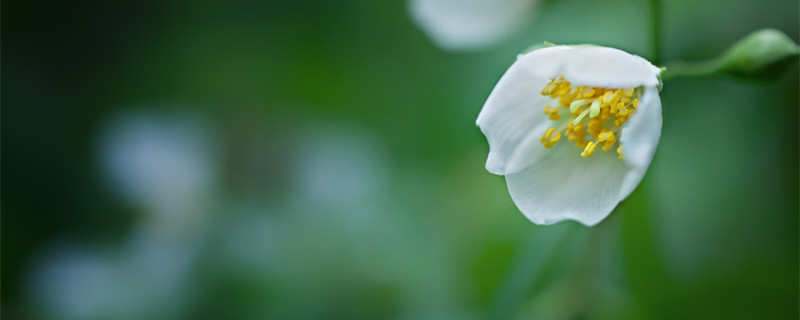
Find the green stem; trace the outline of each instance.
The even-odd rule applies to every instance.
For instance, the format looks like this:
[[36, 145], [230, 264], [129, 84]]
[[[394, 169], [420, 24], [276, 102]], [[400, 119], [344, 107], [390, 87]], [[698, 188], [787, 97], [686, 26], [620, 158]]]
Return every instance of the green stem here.
[[650, 33], [651, 43], [651, 56], [653, 64], [658, 65], [661, 59], [660, 54], [661, 48], [661, 27], [660, 14], [661, 0], [650, 0], [650, 27], [651, 35]]
[[708, 76], [717, 73], [720, 67], [719, 62], [716, 60], [710, 60], [699, 62], [686, 62], [678, 61], [665, 64], [665, 70], [662, 74], [662, 80], [666, 81], [678, 77], [695, 77]]
[[557, 225], [544, 227], [526, 244], [522, 246], [519, 253], [509, 269], [492, 299], [489, 311], [488, 319], [509, 319], [522, 303], [532, 287], [540, 276], [544, 268], [557, 248], [565, 238], [565, 230], [569, 227], [564, 222]]

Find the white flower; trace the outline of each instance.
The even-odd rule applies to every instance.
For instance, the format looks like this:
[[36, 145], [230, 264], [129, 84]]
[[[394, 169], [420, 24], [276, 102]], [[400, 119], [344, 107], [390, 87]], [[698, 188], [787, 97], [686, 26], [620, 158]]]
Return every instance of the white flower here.
[[420, 28], [430, 37], [437, 46], [447, 50], [464, 50], [475, 49], [496, 43], [518, 29], [524, 22], [530, 18], [535, 10], [535, 6], [538, 0], [410, 0], [409, 5], [409, 10], [412, 17]]
[[100, 134], [98, 149], [101, 163], [113, 190], [118, 193], [120, 197], [145, 210], [156, 223], [173, 230], [182, 230], [196, 227], [204, 219], [203, 214], [213, 190], [218, 168], [218, 152], [216, 132], [213, 127], [198, 115], [183, 112], [161, 113], [142, 110], [121, 114], [111, 118]]
[[659, 141], [662, 123], [660, 97], [660, 70], [642, 58], [614, 48], [586, 46], [552, 46], [520, 55], [499, 81], [489, 96], [476, 122], [487, 138], [490, 150], [486, 165], [488, 172], [505, 176], [512, 200], [527, 218], [537, 224], [550, 224], [569, 219], [591, 226], [608, 216], [618, 203], [627, 197], [641, 181], [651, 161]]
[[173, 234], [165, 236], [145, 227], [140, 227], [126, 240], [120, 251], [94, 248], [71, 244], [63, 239], [44, 249], [32, 264], [30, 277], [27, 284], [33, 304], [52, 319], [164, 319], [179, 318], [186, 310], [190, 295], [191, 272], [199, 250], [199, 243], [176, 240]]

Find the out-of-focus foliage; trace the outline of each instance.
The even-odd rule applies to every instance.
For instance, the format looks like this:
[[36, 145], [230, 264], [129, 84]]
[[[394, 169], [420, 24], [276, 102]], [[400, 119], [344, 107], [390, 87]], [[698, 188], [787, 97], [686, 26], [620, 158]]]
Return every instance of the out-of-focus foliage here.
[[[553, 0], [540, 5], [537, 19], [495, 49], [469, 54], [441, 53], [413, 24], [403, 1], [259, 1], [61, 2], [15, 0], [3, 3], [3, 227], [2, 316], [31, 319], [320, 319], [478, 319], [487, 314], [492, 298], [510, 266], [521, 258], [544, 228], [533, 225], [514, 208], [502, 179], [483, 170], [487, 144], [473, 123], [489, 91], [519, 52], [535, 43], [597, 43], [647, 56], [647, 2], [630, 0], [603, 1]], [[677, 80], [665, 84], [662, 94], [664, 124], [661, 143], [643, 185], [607, 220], [592, 229], [566, 222], [568, 237], [556, 250], [520, 305], [507, 313], [518, 319], [623, 318], [708, 319], [797, 318], [798, 309], [798, 74], [796, 67], [774, 82], [754, 85], [723, 77]], [[798, 2], [785, 0], [745, 1], [663, 1], [664, 60], [709, 60], [755, 29], [779, 29], [797, 42]]]

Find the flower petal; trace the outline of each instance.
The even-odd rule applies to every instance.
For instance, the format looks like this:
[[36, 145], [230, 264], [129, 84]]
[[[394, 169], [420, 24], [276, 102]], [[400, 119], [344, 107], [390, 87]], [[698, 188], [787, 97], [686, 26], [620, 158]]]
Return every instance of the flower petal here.
[[552, 79], [560, 74], [569, 56], [568, 52], [576, 48], [573, 46], [552, 46], [538, 49], [518, 56], [518, 60], [529, 75], [535, 78]]
[[527, 20], [532, 11], [536, 0], [411, 0], [409, 6], [411, 16], [426, 34], [441, 48], [450, 50], [473, 49], [489, 45], [495, 43], [511, 33]]
[[577, 47], [566, 53], [562, 70], [563, 77], [575, 85], [582, 85], [609, 88], [640, 87], [638, 86], [654, 87], [659, 84], [658, 75], [661, 71], [645, 59], [614, 48], [586, 46], [587, 47]]
[[558, 127], [551, 122], [545, 122], [540, 124], [532, 130], [529, 133], [520, 143], [514, 152], [506, 158], [506, 164], [505, 168], [506, 174], [509, 174], [517, 172], [535, 163], [541, 158], [547, 155], [548, 149], [538, 140], [542, 137], [546, 130], [552, 127]]
[[[491, 93], [478, 116], [476, 123], [487, 138], [490, 150], [486, 165], [488, 171], [495, 174], [502, 175], [516, 171], [522, 168], [516, 168], [512, 171], [507, 166], [511, 158], [520, 146], [535, 148], [538, 141], [532, 143], [522, 143], [534, 138], [528, 136], [534, 134], [541, 135], [550, 121], [542, 111], [543, 106], [554, 102], [551, 98], [541, 95], [540, 91], [550, 80], [546, 77], [532, 77], [530, 65], [547, 67], [546, 61], [557, 60], [559, 56], [557, 52], [570, 48], [566, 47], [552, 47], [538, 50], [525, 55], [521, 55], [518, 59], [501, 78]], [[529, 149], [525, 154], [531, 154]], [[523, 165], [524, 161], [517, 164]]]
[[622, 188], [620, 191], [620, 200], [626, 198], [635, 188], [639, 184], [651, 162], [659, 142], [662, 125], [662, 115], [661, 104], [657, 88], [653, 87], [646, 87], [643, 93], [641, 102], [638, 107], [624, 127], [621, 135], [620, 142], [623, 147], [623, 155], [626, 163], [631, 169], [624, 179]]
[[599, 152], [590, 158], [581, 158], [570, 142], [554, 146], [548, 154], [533, 165], [521, 171], [506, 176], [507, 183], [513, 202], [528, 219], [537, 224], [551, 224], [564, 220], [574, 220], [588, 226], [594, 225], [609, 215], [619, 201], [619, 196], [624, 176], [628, 169], [623, 162], [619, 160], [614, 152]]

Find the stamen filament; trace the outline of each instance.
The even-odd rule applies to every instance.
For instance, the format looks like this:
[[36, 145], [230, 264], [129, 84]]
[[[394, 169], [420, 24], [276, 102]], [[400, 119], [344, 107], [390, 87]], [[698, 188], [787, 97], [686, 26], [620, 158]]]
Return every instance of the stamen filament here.
[[589, 109], [585, 110], [572, 121], [573, 125], [576, 125], [582, 121], [583, 119], [590, 111], [588, 110]]
[[569, 107], [570, 108], [570, 112], [573, 113], [581, 107], [582, 107], [590, 103], [592, 103], [592, 99], [584, 99], [580, 100], [577, 100], [572, 102]]

